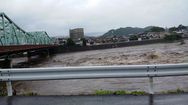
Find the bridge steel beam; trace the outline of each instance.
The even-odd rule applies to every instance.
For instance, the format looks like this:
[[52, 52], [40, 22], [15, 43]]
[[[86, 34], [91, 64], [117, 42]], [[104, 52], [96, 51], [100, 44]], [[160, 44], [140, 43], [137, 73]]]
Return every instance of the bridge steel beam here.
[[[0, 37], [0, 42], [2, 46], [3, 44], [2, 40], [3, 34], [2, 30], [3, 31], [4, 30], [3, 27], [0, 27], [0, 34], [1, 32]], [[0, 13], [0, 19], [3, 20], [3, 14]], [[3, 26], [3, 22], [0, 22], [0, 26]]]
[[0, 13], [0, 42], [1, 46], [18, 45], [34, 45], [38, 44], [43, 45], [51, 45], [53, 44], [52, 40], [48, 35], [47, 33], [43, 31], [41, 32], [32, 32], [35, 34], [32, 34], [28, 32], [25, 31], [12, 21], [6, 14], [2, 13]]
[[6, 45], [6, 41], [5, 30], [5, 25], [4, 14], [2, 14], [2, 24], [3, 34], [4, 42]]

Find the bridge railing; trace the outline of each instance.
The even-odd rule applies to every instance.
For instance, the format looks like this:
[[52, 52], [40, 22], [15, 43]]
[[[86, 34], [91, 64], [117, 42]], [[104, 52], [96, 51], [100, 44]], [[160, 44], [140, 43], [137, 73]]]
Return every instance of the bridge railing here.
[[154, 94], [153, 87], [153, 78], [156, 77], [177, 76], [181, 76], [188, 75], [188, 65], [187, 63], [185, 64], [168, 64], [148, 65], [135, 65], [115, 66], [96, 66], [76, 67], [65, 67], [45, 68], [32, 68], [12, 69], [0, 69], [0, 82], [6, 82], [7, 86], [8, 96], [12, 96], [12, 87], [11, 82], [14, 81], [27, 81], [48, 80], [59, 80], [80, 79], [89, 79], [110, 78], [149, 78], [149, 94]]

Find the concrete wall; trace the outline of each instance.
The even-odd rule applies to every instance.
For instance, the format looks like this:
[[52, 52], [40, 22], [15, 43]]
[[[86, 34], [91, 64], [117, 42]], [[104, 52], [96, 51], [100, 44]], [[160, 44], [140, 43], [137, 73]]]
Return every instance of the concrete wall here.
[[151, 44], [160, 43], [165, 43], [168, 41], [161, 39], [154, 39], [156, 40], [151, 40], [139, 41], [135, 41], [122, 43], [108, 44], [99, 45], [89, 46], [78, 46], [70, 47], [64, 46], [60, 46], [55, 50], [59, 53], [65, 53], [70, 52], [85, 51], [92, 50], [107, 49], [111, 48], [126, 47], [130, 46], [143, 45]]

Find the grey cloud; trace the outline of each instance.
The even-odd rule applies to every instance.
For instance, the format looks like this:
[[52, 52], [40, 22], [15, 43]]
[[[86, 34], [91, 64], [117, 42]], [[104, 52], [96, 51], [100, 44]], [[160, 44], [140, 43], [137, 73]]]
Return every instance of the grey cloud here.
[[60, 35], [68, 35], [68, 29], [78, 27], [83, 27], [87, 33], [98, 32], [105, 32], [112, 28], [116, 28], [130, 26], [144, 27], [150, 25], [157, 25], [165, 27], [166, 25], [167, 27], [174, 26], [180, 24], [188, 25], [188, 12], [187, 14], [188, 6], [188, 0], [0, 0], [0, 11], [4, 12], [24, 29], [28, 31], [41, 30], [46, 30], [51, 36]]

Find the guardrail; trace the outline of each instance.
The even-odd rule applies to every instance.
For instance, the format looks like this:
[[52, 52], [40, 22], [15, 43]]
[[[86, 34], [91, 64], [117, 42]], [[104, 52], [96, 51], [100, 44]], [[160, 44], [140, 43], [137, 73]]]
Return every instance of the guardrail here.
[[12, 96], [12, 88], [11, 81], [27, 81], [48, 80], [58, 80], [79, 79], [88, 79], [109, 78], [149, 78], [149, 94], [154, 94], [153, 87], [153, 77], [177, 76], [181, 76], [188, 75], [188, 63], [184, 64], [168, 64], [148, 65], [136, 65], [116, 66], [99, 66], [79, 67], [70, 67], [40, 68], [32, 68], [12, 69], [0, 69], [0, 82], [6, 82], [7, 86], [8, 96]]

